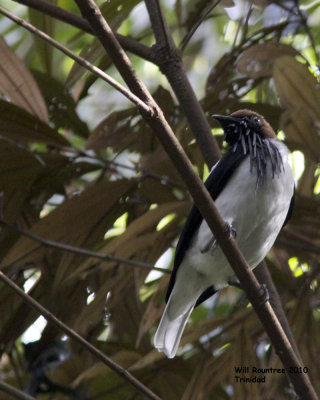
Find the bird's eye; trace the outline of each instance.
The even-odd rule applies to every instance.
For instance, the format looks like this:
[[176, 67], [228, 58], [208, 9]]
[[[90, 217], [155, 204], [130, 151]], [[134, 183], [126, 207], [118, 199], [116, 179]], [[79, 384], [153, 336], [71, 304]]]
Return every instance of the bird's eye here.
[[259, 117], [255, 116], [253, 116], [252, 119], [253, 122], [259, 125], [261, 124], [261, 121]]

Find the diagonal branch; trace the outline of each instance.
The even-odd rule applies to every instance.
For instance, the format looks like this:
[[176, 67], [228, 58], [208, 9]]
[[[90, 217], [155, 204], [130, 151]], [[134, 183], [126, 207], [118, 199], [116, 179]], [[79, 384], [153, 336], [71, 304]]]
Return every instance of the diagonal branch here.
[[156, 46], [158, 49], [165, 48], [169, 51], [175, 49], [175, 44], [171, 34], [167, 23], [158, 0], [152, 1], [146, 0], [145, 2], [148, 10], [151, 23], [154, 33], [156, 41]]
[[[161, 142], [186, 184], [194, 200], [195, 204], [207, 222], [240, 282], [270, 337], [281, 360], [287, 369], [295, 365], [298, 369], [303, 367], [299, 361], [278, 320], [269, 302], [261, 302], [261, 287], [239, 249], [233, 237], [229, 235], [224, 222], [217, 209], [210, 195], [193, 169], [191, 163], [164, 117], [161, 110], [136, 74], [131, 63], [93, 0], [75, 0], [82, 13], [87, 19], [100, 41], [114, 62], [120, 73], [130, 88], [138, 96], [142, 95], [142, 100], [147, 102], [154, 111], [154, 117], [151, 118], [142, 114]], [[289, 376], [298, 394], [305, 399], [316, 400], [317, 396], [307, 375], [303, 374], [289, 375]]]
[[275, 286], [265, 260], [264, 260], [255, 268], [255, 275], [259, 282], [264, 284], [267, 286], [271, 304], [274, 311], [292, 347], [296, 354], [299, 359], [300, 363], [302, 363], [302, 359], [291, 329], [284, 310], [281, 300], [280, 296]]
[[168, 80], [181, 106], [206, 163], [211, 168], [218, 160], [222, 156], [219, 147], [214, 137], [211, 132], [211, 128], [189, 81], [183, 66], [181, 51], [177, 49], [162, 11], [158, 0], [145, 0], [154, 33], [156, 40], [156, 45], [154, 46], [155, 56], [155, 62]]
[[85, 68], [91, 72], [105, 81], [121, 93], [131, 101], [147, 113], [151, 114], [151, 109], [138, 97], [128, 90], [107, 74], [87, 61], [87, 60], [81, 57], [76, 55], [70, 50], [53, 39], [48, 35], [22, 19], [16, 16], [4, 9], [5, 8], [0, 7], [0, 13], [31, 32], [47, 42], [62, 52]]
[[[161, 16], [160, 24], [157, 23], [159, 17], [153, 18], [153, 24], [158, 24], [158, 29], [156, 29], [158, 39], [168, 46], [158, 46], [152, 49], [128, 37], [116, 34], [116, 36], [122, 46], [127, 50], [153, 63], [157, 64], [166, 76], [176, 95], [185, 113], [188, 122], [202, 152], [207, 165], [210, 167], [220, 158], [220, 149], [211, 133], [211, 129], [208, 123], [205, 115], [198, 101], [187, 77], [182, 64], [181, 54], [176, 48], [165, 20], [160, 8], [159, 3], [154, 3], [151, 7], [156, 7], [157, 11], [156, 15]], [[86, 20], [76, 14], [72, 13], [52, 4], [45, 0], [12, 0], [18, 3], [26, 5], [76, 27], [94, 35], [90, 26]], [[165, 49], [170, 50], [167, 55], [164, 54]], [[15, 23], [20, 23], [16, 19]]]
[[[86, 20], [78, 15], [63, 9], [51, 3], [46, 0], [13, 0], [13, 1], [30, 7], [56, 19], [78, 28], [90, 34], [94, 35], [90, 26]], [[153, 53], [152, 49], [137, 41], [129, 37], [124, 36], [116, 33], [117, 38], [121, 44], [126, 50], [151, 62], [153, 62]]]
[[[61, 329], [64, 333], [77, 342], [98, 358], [101, 361], [123, 378], [129, 382], [139, 391], [145, 395], [148, 399], [155, 400], [162, 400], [150, 390], [125, 369], [123, 368], [90, 343], [68, 326], [61, 321], [39, 303], [26, 293], [0, 270], [0, 280], [10, 287], [28, 304], [41, 314], [45, 319]], [[35, 400], [30, 397], [28, 398], [20, 398], [23, 400]]]
[[209, 16], [212, 11], [221, 1], [222, 0], [217, 0], [212, 4], [208, 3], [208, 5], [202, 10], [202, 14], [200, 17], [187, 33], [184, 38], [183, 38], [179, 47], [181, 51], [184, 51], [187, 45], [199, 27]]
[[23, 230], [18, 227], [7, 222], [0, 218], [0, 224], [6, 228], [12, 231], [17, 232], [22, 235], [29, 238], [34, 241], [38, 242], [44, 246], [54, 248], [63, 251], [80, 255], [93, 258], [98, 259], [105, 262], [112, 262], [129, 265], [131, 266], [149, 270], [151, 271], [154, 270], [165, 273], [170, 273], [170, 271], [166, 269], [155, 267], [148, 263], [125, 259], [106, 254], [100, 253], [93, 251], [50, 240], [45, 239], [34, 234]]
[[0, 380], [0, 391], [2, 391], [17, 399], [22, 400], [36, 400], [35, 398], [29, 395], [6, 383], [2, 380]]

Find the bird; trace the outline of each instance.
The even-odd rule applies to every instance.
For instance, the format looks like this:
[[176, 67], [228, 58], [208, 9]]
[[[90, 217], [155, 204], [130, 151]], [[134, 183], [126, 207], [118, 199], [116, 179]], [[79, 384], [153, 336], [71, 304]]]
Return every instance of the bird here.
[[[285, 144], [279, 140], [271, 126], [263, 116], [251, 110], [241, 109], [229, 115], [213, 115], [224, 131], [224, 139], [227, 143], [227, 150], [224, 156], [213, 166], [205, 183], [206, 187], [215, 203], [218, 210], [225, 222], [229, 232], [235, 239], [251, 269], [255, 268], [265, 257], [273, 245], [280, 231], [290, 218], [293, 210], [295, 191], [295, 181], [289, 151]], [[230, 285], [239, 283], [223, 252], [214, 237], [210, 229], [197, 208], [193, 206], [186, 221], [176, 247], [174, 262], [166, 297], [166, 305], [154, 338], [154, 345], [157, 350], [164, 353], [169, 359], [176, 355], [182, 334], [193, 309], [220, 290]]]

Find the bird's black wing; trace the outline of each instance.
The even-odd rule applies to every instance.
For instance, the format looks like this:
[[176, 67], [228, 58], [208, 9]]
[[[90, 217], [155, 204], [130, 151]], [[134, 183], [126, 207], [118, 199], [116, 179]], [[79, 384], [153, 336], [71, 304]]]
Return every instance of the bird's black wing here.
[[[239, 165], [247, 156], [243, 152], [240, 145], [236, 151], [229, 150], [210, 173], [205, 183], [205, 185], [214, 201], [217, 198], [224, 188], [230, 178]], [[203, 218], [198, 209], [194, 206], [193, 206], [187, 219], [177, 245], [174, 263], [174, 267], [171, 276], [166, 297], [166, 301], [168, 301], [175, 282], [178, 269], [195, 233], [201, 224]], [[215, 293], [214, 288], [210, 287], [201, 295], [197, 303], [197, 305], [204, 301]]]

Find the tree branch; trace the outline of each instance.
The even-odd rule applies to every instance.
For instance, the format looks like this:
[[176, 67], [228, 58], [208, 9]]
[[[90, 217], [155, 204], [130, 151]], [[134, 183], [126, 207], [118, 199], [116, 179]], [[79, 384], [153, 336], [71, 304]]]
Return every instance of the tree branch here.
[[147, 178], [149, 177], [153, 179], [161, 182], [174, 188], [180, 188], [186, 190], [185, 184], [176, 181], [171, 178], [167, 175], [162, 175], [153, 173], [143, 168], [138, 168], [135, 166], [131, 166], [117, 162], [113, 160], [107, 160], [100, 158], [97, 156], [92, 156], [86, 152], [81, 150], [77, 149], [77, 155], [73, 158], [82, 157], [91, 158], [96, 161], [97, 159], [106, 166], [107, 166], [114, 172], [119, 174], [118, 168], [126, 169], [135, 172], [136, 174], [140, 173], [141, 178]]
[[[64, 333], [77, 342], [85, 348], [111, 369], [135, 387], [140, 392], [144, 394], [148, 398], [154, 400], [162, 400], [150, 390], [125, 369], [120, 366], [77, 333], [61, 321], [39, 303], [26, 293], [0, 270], [0, 280], [10, 287], [28, 304], [41, 314], [45, 319], [61, 329]], [[34, 400], [32, 397], [24, 398], [21, 397], [22, 400]]]
[[31, 32], [44, 40], [48, 43], [62, 52], [85, 68], [91, 72], [105, 81], [121, 93], [126, 97], [134, 104], [141, 108], [145, 112], [151, 114], [152, 110], [138, 97], [124, 87], [111, 77], [98, 68], [93, 65], [83, 58], [74, 54], [74, 53], [53, 39], [48, 35], [22, 19], [16, 16], [11, 13], [0, 7], [0, 13]]
[[[286, 368], [295, 366], [299, 368], [303, 367], [299, 361], [282, 328], [269, 302], [261, 302], [261, 287], [239, 249], [233, 237], [229, 235], [224, 222], [217, 209], [210, 195], [193, 169], [189, 160], [164, 117], [162, 112], [136, 74], [128, 58], [123, 51], [112, 31], [100, 12], [93, 0], [75, 0], [82, 13], [87, 19], [100, 41], [114, 62], [123, 78], [133, 92], [154, 109], [154, 118], [142, 114], [161, 142], [186, 184], [194, 200], [195, 204], [205, 219], [233, 269], [271, 339], [276, 351]], [[317, 396], [307, 375], [303, 374], [289, 375], [298, 395], [305, 399], [316, 400]]]
[[151, 1], [147, 0], [145, 1], [151, 22], [152, 28], [155, 36], [156, 42], [158, 48], [166, 48], [169, 52], [171, 49], [175, 49], [175, 44], [171, 34], [164, 15], [163, 15], [159, 1]]
[[256, 267], [255, 271], [255, 275], [260, 283], [267, 285], [269, 295], [270, 299], [270, 302], [277, 317], [287, 337], [301, 364], [302, 364], [302, 359], [297, 346], [292, 332], [284, 311], [282, 304], [281, 299], [273, 281], [265, 260]]
[[291, 240], [281, 236], [277, 239], [276, 244], [286, 247], [289, 247], [297, 249], [300, 249], [306, 252], [311, 253], [320, 254], [320, 249], [318, 245], [315, 245], [306, 243], [302, 243], [295, 240]]
[[[188, 122], [207, 163], [210, 169], [216, 161], [217, 162], [221, 155], [219, 147], [211, 133], [211, 129], [208, 123], [204, 113], [196, 97], [184, 70], [180, 53], [176, 48], [173, 42], [164, 17], [162, 16], [159, 26], [158, 32], [164, 32], [162, 38], [162, 43], [171, 43], [169, 54], [165, 58], [163, 52], [170, 47], [164, 46], [152, 49], [130, 38], [117, 34], [116, 36], [122, 46], [127, 50], [145, 59], [158, 65], [167, 78], [175, 93], [185, 113]], [[44, 0], [12, 0], [18, 3], [26, 5], [87, 32], [93, 34], [91, 27], [85, 19], [73, 13], [67, 11]], [[162, 15], [159, 5], [155, 3], [154, 5], [158, 10], [156, 15]], [[156, 24], [159, 19], [155, 18], [153, 23]], [[8, 11], [6, 16], [10, 18]], [[16, 20], [15, 22], [23, 25]], [[160, 39], [160, 33], [159, 34], [158, 39]], [[176, 55], [173, 56], [172, 52]]]
[[100, 253], [85, 249], [69, 245], [63, 243], [45, 239], [38, 236], [29, 232], [23, 230], [18, 227], [7, 222], [0, 218], [0, 224], [6, 228], [12, 231], [17, 232], [26, 237], [43, 245], [44, 246], [54, 248], [63, 251], [97, 259], [101, 260], [105, 262], [113, 262], [121, 264], [124, 264], [144, 269], [151, 271], [153, 270], [169, 274], [171, 272], [166, 269], [156, 267], [144, 262], [135, 261], [121, 258], [106, 254]]
[[156, 45], [154, 46], [155, 56], [155, 62], [159, 67], [161, 71], [167, 78], [181, 106], [206, 163], [210, 169], [219, 159], [221, 154], [218, 144], [211, 132], [211, 128], [188, 79], [182, 63], [182, 54], [177, 48], [174, 42], [164, 16], [161, 10], [158, 0], [146, 0], [146, 4], [156, 40]]
[[182, 52], [186, 49], [185, 48], [201, 24], [207, 19], [209, 15], [212, 11], [221, 1], [222, 0], [216, 0], [214, 4], [208, 3], [208, 5], [202, 10], [202, 14], [199, 19], [191, 28], [187, 33], [184, 38], [183, 38], [179, 47]]
[[[290, 240], [295, 243], [297, 247], [310, 252], [314, 252], [318, 254], [320, 254], [320, 250], [319, 245], [315, 242], [314, 242], [308, 237], [303, 234], [298, 232], [291, 229], [286, 229], [282, 234], [279, 239], [282, 239], [282, 237], [286, 238]], [[289, 242], [288, 245], [290, 245]]]
[[[12, 0], [20, 4], [28, 6], [43, 13], [56, 19], [78, 28], [90, 34], [94, 35], [90, 26], [86, 20], [78, 15], [63, 9], [45, 0]], [[124, 36], [116, 33], [117, 38], [121, 44], [126, 50], [151, 62], [153, 62], [153, 51], [148, 47], [129, 37]]]
[[35, 398], [25, 393], [10, 385], [6, 383], [2, 380], [0, 380], [0, 391], [1, 391], [5, 392], [14, 397], [21, 400], [36, 400]]

